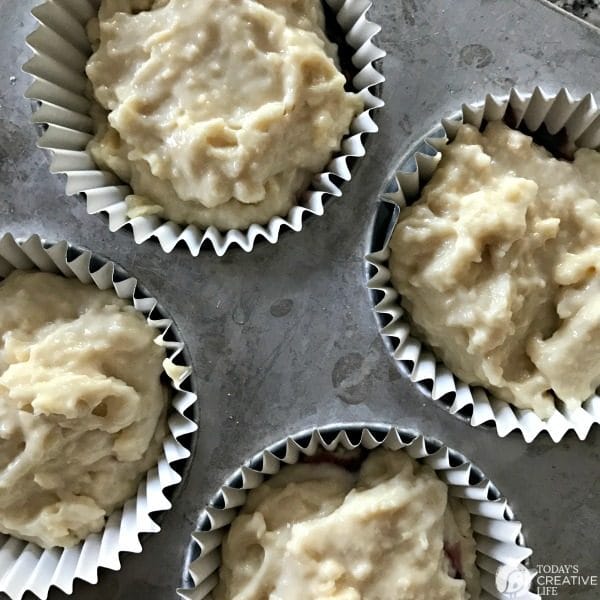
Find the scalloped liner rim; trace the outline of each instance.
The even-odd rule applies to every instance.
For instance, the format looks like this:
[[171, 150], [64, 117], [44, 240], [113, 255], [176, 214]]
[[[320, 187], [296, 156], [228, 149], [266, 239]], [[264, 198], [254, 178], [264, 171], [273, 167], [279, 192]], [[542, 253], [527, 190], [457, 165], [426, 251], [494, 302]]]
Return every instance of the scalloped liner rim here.
[[[326, 197], [341, 197], [343, 192], [332, 179], [332, 175], [348, 182], [351, 178], [348, 162], [350, 158], [358, 159], [367, 153], [362, 139], [366, 134], [378, 132], [378, 128], [370, 113], [384, 106], [383, 100], [372, 93], [371, 89], [384, 83], [385, 78], [373, 65], [387, 54], [373, 43], [381, 28], [366, 17], [373, 2], [366, 0], [326, 0], [346, 33], [349, 46], [355, 50], [351, 60], [362, 65], [352, 81], [361, 83], [358, 92], [365, 102], [365, 109], [353, 119], [348, 134], [342, 139], [340, 151], [333, 156], [323, 172], [315, 175], [311, 186], [300, 203], [292, 206], [285, 218], [276, 216], [265, 225], [253, 224], [245, 231], [234, 229], [222, 233], [212, 225], [204, 231], [194, 225], [182, 226], [174, 222], [153, 217], [136, 217], [132, 219], [124, 216], [124, 199], [120, 198], [101, 208], [95, 208], [89, 197], [108, 186], [80, 189], [75, 180], [81, 169], [54, 168], [57, 148], [46, 144], [46, 134], [42, 134], [36, 145], [52, 153], [51, 172], [66, 174], [66, 195], [81, 194], [86, 200], [87, 214], [104, 213], [108, 220], [109, 231], [115, 232], [125, 227], [130, 229], [136, 245], [155, 237], [164, 252], [169, 253], [182, 242], [193, 256], [198, 256], [206, 242], [221, 257], [232, 247], [236, 246], [246, 252], [252, 251], [257, 240], [261, 238], [272, 244], [277, 242], [283, 228], [298, 232], [302, 229], [305, 218], [311, 215], [322, 216], [325, 209]], [[24, 96], [42, 103], [32, 116], [32, 122], [53, 126], [49, 120], [36, 119], [36, 115], [45, 104], [58, 106], [51, 101], [53, 83], [48, 81], [31, 66], [36, 57], [46, 55], [32, 37], [44, 28], [51, 29], [34, 12], [42, 6], [56, 6], [52, 0], [33, 8], [32, 13], [39, 25], [27, 39], [27, 45], [35, 55], [23, 65], [23, 71], [32, 76], [34, 80]], [[83, 147], [76, 150], [82, 160], [92, 160]], [[103, 177], [104, 173], [96, 168], [87, 172]], [[117, 187], [129, 187], [125, 184], [118, 183]], [[121, 195], [115, 188], [115, 197]], [[61, 126], [54, 125], [59, 131]]]
[[[428, 346], [412, 336], [410, 325], [402, 318], [406, 311], [397, 301], [398, 294], [391, 284], [387, 262], [390, 253], [387, 246], [371, 252], [365, 257], [366, 265], [374, 268], [375, 272], [371, 277], [367, 267], [367, 285], [380, 334], [385, 338], [398, 340], [397, 345], [391, 342], [393, 347], [392, 358], [407, 370], [411, 381], [418, 384], [431, 384], [432, 392], [426, 392], [421, 385], [419, 390], [454, 415], [468, 407], [474, 409], [471, 417], [467, 419], [472, 427], [492, 422], [500, 438], [517, 430], [528, 444], [544, 431], [557, 444], [572, 430], [580, 440], [586, 439], [593, 426], [600, 423], [600, 398], [596, 395], [585, 401], [580, 409], [569, 417], [558, 410], [549, 420], [543, 421], [531, 410], [519, 409], [502, 400], [489, 396], [482, 388], [465, 384], [449, 370]], [[510, 105], [517, 104], [518, 122], [523, 121], [533, 101], [554, 106], [558, 101], [567, 103], [569, 111], [564, 127], [579, 109], [583, 114], [576, 139], [580, 139], [600, 118], [600, 111], [591, 92], [581, 97], [574, 96], [565, 88], [561, 88], [555, 93], [547, 93], [538, 86], [532, 91], [524, 93], [515, 88], [502, 95], [487, 94], [484, 100], [463, 104], [461, 109], [442, 119], [439, 125], [431, 129], [412, 146], [412, 150], [403, 155], [400, 166], [414, 159], [416, 167], [415, 171], [397, 170], [384, 189], [394, 187], [397, 192], [385, 192], [380, 195], [375, 220], [384, 201], [401, 208], [405, 205], [401, 177], [419, 181], [419, 170], [428, 163], [439, 161], [440, 149], [449, 139], [448, 128], [468, 121], [468, 112], [478, 113], [481, 118], [490, 103], [506, 111]], [[405, 348], [408, 342], [415, 342], [419, 347], [412, 359], [397, 358], [397, 354]], [[423, 355], [436, 361], [434, 373], [421, 371], [419, 361]], [[441, 367], [443, 378], [452, 377], [452, 385], [446, 380], [441, 393], [435, 393]], [[455, 400], [450, 404], [439, 401], [451, 393]], [[374, 301], [373, 292], [379, 292], [384, 296], [378, 302]], [[419, 152], [418, 147], [435, 151], [435, 155]], [[543, 123], [550, 113], [549, 108], [539, 123]], [[419, 184], [419, 190], [430, 177], [426, 177]], [[431, 135], [439, 132], [445, 132], [442, 138]], [[382, 326], [381, 317], [388, 318], [388, 323]], [[375, 229], [374, 221], [371, 226], [371, 240]], [[580, 421], [576, 424], [574, 415], [579, 415]], [[394, 227], [390, 222], [389, 232]], [[426, 168], [433, 169], [430, 163]]]
[[[9, 260], [3, 259], [14, 268], [51, 272], [80, 280], [82, 273], [86, 283], [102, 289], [113, 289], [118, 296], [128, 300], [135, 309], [143, 315], [147, 323], [158, 331], [157, 338], [165, 348], [168, 360], [179, 358], [178, 364], [187, 370], [179, 379], [175, 380], [168, 375], [173, 391], [167, 436], [163, 443], [163, 452], [158, 462], [141, 481], [136, 496], [126, 501], [123, 507], [107, 517], [107, 526], [101, 531], [87, 537], [75, 547], [67, 549], [56, 548], [45, 550], [36, 545], [0, 533], [0, 558], [6, 567], [6, 551], [14, 560], [12, 567], [17, 567], [18, 572], [5, 571], [0, 577], [0, 591], [15, 599], [21, 598], [28, 590], [40, 598], [46, 598], [53, 586], [68, 594], [72, 594], [74, 582], [79, 579], [94, 585], [98, 580], [98, 571], [101, 567], [113, 570], [120, 570], [120, 553], [141, 553], [140, 535], [159, 532], [161, 528], [151, 515], [162, 515], [172, 507], [171, 503], [164, 494], [165, 490], [181, 483], [183, 478], [171, 467], [174, 462], [189, 460], [195, 447], [195, 440], [186, 448], [178, 439], [198, 430], [197, 423], [183, 414], [197, 402], [195, 391], [187, 391], [180, 386], [192, 376], [192, 370], [176, 325], [156, 299], [148, 295], [142, 284], [118, 264], [83, 247], [72, 245], [67, 241], [49, 242], [36, 235], [25, 238], [16, 238], [8, 233], [0, 237], [0, 256], [8, 245], [13, 253], [21, 252], [26, 259], [17, 267]], [[115, 551], [97, 551], [97, 560], [92, 568], [82, 560], [89, 539], [101, 547], [112, 533], [111, 540], [120, 547]], [[134, 503], [136, 507], [127, 511], [135, 516], [136, 532], [133, 539], [119, 540], [124, 522], [122, 509]], [[18, 561], [25, 561], [31, 574], [27, 583], [14, 585], [11, 580], [25, 576], [23, 567], [18, 570]], [[48, 259], [49, 270], [35, 261], [32, 257], [41, 253]], [[43, 562], [56, 563], [51, 574], [43, 573]], [[108, 532], [108, 526], [113, 523], [120, 519], [119, 532]], [[72, 577], [60, 578], [60, 570], [72, 571]], [[101, 287], [97, 279], [106, 281], [108, 276], [110, 280], [109, 286]], [[162, 341], [168, 332], [175, 336], [173, 341]], [[70, 260], [67, 254], [74, 250], [78, 255]], [[155, 495], [149, 498], [148, 493], [149, 485]], [[99, 266], [91, 271], [91, 261]], [[151, 316], [156, 309], [159, 315]], [[50, 582], [40, 584], [40, 579]]]
[[[414, 428], [403, 428], [395, 425], [373, 422], [331, 424], [307, 429], [286, 437], [268, 446], [248, 459], [235, 471], [227, 477], [223, 485], [200, 514], [198, 523], [205, 523], [208, 527], [193, 533], [183, 574], [194, 582], [194, 588], [180, 588], [176, 591], [183, 600], [203, 600], [209, 598], [217, 578], [218, 560], [213, 553], [220, 545], [222, 538], [222, 530], [230, 524], [238, 510], [244, 504], [248, 490], [256, 488], [267, 477], [279, 471], [282, 466], [296, 463], [300, 455], [310, 456], [317, 449], [334, 450], [339, 446], [350, 448], [363, 447], [370, 450], [383, 446], [395, 450], [405, 450], [412, 457], [427, 464], [437, 472], [441, 470], [453, 472], [448, 478], [440, 477], [458, 497], [464, 497], [472, 504], [480, 503], [489, 504], [496, 507], [496, 511], [478, 512], [472, 507], [471, 517], [510, 523], [511, 545], [520, 552], [505, 562], [482, 552], [489, 549], [483, 541], [478, 551], [478, 565], [481, 561], [489, 567], [494, 561], [498, 564], [522, 564], [530, 559], [532, 551], [525, 543], [521, 522], [517, 521], [511, 506], [492, 481], [463, 454], [449, 447], [436, 438], [425, 436]], [[458, 488], [469, 489], [474, 495], [469, 499], [459, 493]], [[192, 548], [199, 548], [199, 557], [189, 563]], [[461, 484], [458, 475], [463, 470], [468, 484]], [[528, 593], [527, 600], [540, 600], [537, 594]], [[499, 544], [507, 544], [505, 535], [496, 539]], [[531, 584], [536, 571], [528, 569]], [[482, 573], [482, 584], [492, 585], [487, 577], [485, 581]], [[469, 483], [472, 472], [476, 477], [476, 483]], [[358, 442], [352, 441], [359, 433], [361, 438]], [[481, 532], [474, 532], [490, 539], [494, 539]], [[485, 500], [478, 497], [485, 493]]]

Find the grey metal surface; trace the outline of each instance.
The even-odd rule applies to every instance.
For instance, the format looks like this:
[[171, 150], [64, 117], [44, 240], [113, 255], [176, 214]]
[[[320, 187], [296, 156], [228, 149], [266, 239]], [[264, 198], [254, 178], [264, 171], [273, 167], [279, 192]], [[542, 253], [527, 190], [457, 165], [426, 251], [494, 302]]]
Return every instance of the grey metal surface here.
[[[473, 460], [510, 500], [534, 552], [533, 563], [578, 564], [580, 573], [600, 575], [598, 524], [600, 429], [596, 426], [583, 444], [571, 433], [559, 446], [544, 437], [527, 446], [518, 434], [500, 440], [493, 430], [471, 427], [428, 401], [395, 367], [378, 332], [365, 285], [364, 261], [377, 195], [408, 148], [442, 116], [455, 111], [462, 102], [517, 85], [525, 90], [539, 84], [554, 91], [564, 84], [576, 93], [600, 92], [600, 32], [535, 0], [375, 0], [370, 17], [384, 28], [377, 41], [389, 53], [383, 63], [385, 109], [376, 116], [382, 132], [368, 140], [368, 157], [358, 163], [343, 198], [329, 203], [324, 217], [310, 219], [301, 233], [286, 232], [276, 246], [261, 243], [250, 256], [234, 249], [221, 259], [207, 253], [194, 260], [183, 248], [166, 256], [154, 242], [136, 246], [127, 231], [111, 234], [102, 218], [87, 215], [82, 200], [64, 196], [62, 181], [48, 173], [49, 157], [36, 147], [37, 132], [29, 122], [32, 109], [23, 95], [30, 79], [19, 71], [29, 54], [23, 39], [36, 26], [28, 11], [40, 0], [0, 0], [0, 231], [22, 236], [37, 233], [49, 240], [65, 239], [107, 256], [122, 265], [155, 295], [178, 324], [190, 352], [201, 409], [199, 437], [190, 474], [176, 496], [173, 509], [162, 518], [163, 532], [147, 537], [141, 555], [124, 555], [120, 572], [101, 571], [99, 585], [76, 583], [74, 596], [83, 599], [175, 599], [186, 551], [199, 512], [225, 479], [243, 460], [285, 435], [313, 425], [344, 421], [381, 421], [415, 428], [450, 445]], [[598, 599], [599, 587], [561, 588], [559, 598]], [[63, 593], [53, 589], [49, 598], [65, 598]]]

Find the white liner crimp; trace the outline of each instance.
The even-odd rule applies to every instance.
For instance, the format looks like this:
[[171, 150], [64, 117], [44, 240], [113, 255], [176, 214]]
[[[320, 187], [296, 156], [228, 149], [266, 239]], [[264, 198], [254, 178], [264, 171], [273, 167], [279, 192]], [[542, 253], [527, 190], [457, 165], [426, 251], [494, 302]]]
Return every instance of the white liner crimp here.
[[85, 32], [86, 22], [96, 14], [99, 0], [51, 0], [31, 10], [40, 25], [26, 40], [34, 55], [22, 68], [35, 79], [25, 96], [40, 103], [33, 117], [33, 122], [47, 125], [37, 144], [52, 153], [50, 172], [66, 175], [66, 194], [81, 194], [85, 197], [88, 214], [105, 213], [112, 233], [129, 224], [137, 245], [155, 236], [165, 253], [171, 252], [179, 242], [183, 242], [194, 257], [198, 255], [203, 245], [211, 247], [221, 257], [231, 246], [238, 246], [248, 253], [252, 250], [257, 239], [263, 238], [270, 243], [277, 243], [282, 229], [302, 230], [304, 218], [310, 214], [321, 216], [324, 212], [324, 202], [330, 196], [338, 197], [343, 194], [334, 177], [350, 181], [349, 159], [365, 156], [364, 134], [377, 132], [378, 128], [372, 117], [373, 110], [383, 106], [383, 101], [374, 94], [375, 88], [385, 80], [372, 64], [385, 56], [385, 52], [374, 44], [373, 39], [381, 28], [368, 20], [367, 13], [372, 3], [367, 0], [326, 0], [346, 36], [346, 40], [353, 52], [352, 61], [358, 72], [353, 79], [353, 85], [366, 107], [351, 123], [350, 132], [343, 141], [340, 150], [321, 173], [315, 176], [311, 186], [297, 205], [293, 206], [286, 217], [274, 217], [266, 225], [252, 224], [246, 231], [234, 230], [223, 232], [212, 226], [203, 231], [193, 225], [184, 226], [155, 217], [142, 216], [131, 219], [127, 216], [125, 198], [132, 190], [112, 173], [99, 170], [86, 147], [93, 134], [93, 124], [89, 114], [90, 102], [85, 96], [86, 85], [85, 64], [92, 51]]
[[[413, 157], [416, 168], [411, 171], [398, 171], [386, 193], [380, 199], [398, 207], [388, 227], [382, 248], [376, 250], [365, 258], [375, 271], [367, 283], [369, 289], [382, 295], [374, 310], [388, 322], [380, 327], [382, 335], [393, 340], [393, 357], [407, 370], [413, 382], [427, 384], [431, 390], [430, 396], [436, 401], [451, 399], [449, 410], [453, 415], [461, 411], [472, 411], [469, 420], [471, 425], [476, 426], [489, 422], [493, 423], [500, 438], [515, 430], [519, 430], [528, 444], [542, 432], [546, 431], [554, 442], [558, 442], [572, 429], [582, 441], [586, 438], [593, 424], [600, 423], [600, 398], [597, 392], [574, 411], [560, 406], [546, 422], [530, 409], [523, 410], [490, 395], [480, 387], [471, 387], [454, 375], [434, 355], [429, 348], [414, 337], [405, 311], [400, 305], [398, 292], [392, 287], [388, 265], [390, 253], [388, 245], [392, 229], [402, 208], [418, 198], [420, 191], [431, 177], [441, 158], [440, 149], [449, 141], [453, 140], [460, 125], [466, 123], [479, 127], [483, 121], [502, 120], [510, 109], [512, 125], [518, 126], [523, 122], [530, 131], [536, 131], [544, 124], [550, 134], [565, 133], [569, 144], [595, 149], [600, 148], [600, 111], [591, 93], [577, 100], [564, 88], [552, 95], [536, 87], [532, 93], [522, 93], [513, 88], [507, 96], [498, 97], [488, 94], [483, 103], [463, 105], [460, 114], [452, 118], [442, 120], [442, 127], [425, 138], [425, 142]], [[409, 156], [405, 156], [401, 163], [405, 165]]]
[[46, 246], [37, 235], [22, 242], [17, 241], [8, 233], [0, 239], [0, 280], [16, 269], [50, 272], [77, 279], [83, 283], [97, 286], [100, 290], [113, 289], [118, 296], [128, 300], [145, 316], [148, 324], [159, 331], [155, 342], [165, 348], [168, 360], [175, 360], [179, 368], [176, 381], [170, 377], [172, 393], [167, 435], [163, 443], [163, 452], [156, 467], [152, 468], [142, 480], [138, 488], [137, 495], [126, 502], [123, 507], [109, 515], [104, 531], [90, 535], [78, 545], [67, 549], [57, 548], [45, 549], [13, 537], [0, 534], [0, 591], [5, 593], [13, 600], [18, 600], [29, 590], [42, 600], [47, 597], [50, 587], [55, 586], [68, 594], [72, 593], [75, 578], [97, 584], [99, 567], [120, 570], [120, 552], [141, 553], [140, 534], [160, 532], [160, 526], [153, 520], [151, 513], [171, 509], [171, 503], [165, 495], [165, 489], [181, 482], [181, 477], [173, 467], [173, 463], [189, 457], [191, 452], [178, 439], [197, 430], [197, 425], [183, 414], [196, 400], [196, 395], [182, 388], [182, 384], [191, 375], [191, 369], [185, 362], [182, 352], [184, 347], [180, 340], [170, 341], [164, 337], [173, 324], [171, 320], [152, 313], [157, 305], [156, 299], [141, 295], [136, 279], [131, 277], [123, 279], [112, 262], [94, 256], [88, 251], [84, 251], [75, 258], [69, 258], [69, 244], [65, 241]]
[[[448, 485], [449, 494], [461, 499], [470, 513], [477, 552], [477, 565], [481, 575], [482, 594], [480, 600], [500, 599], [527, 600], [539, 600], [540, 596], [529, 591], [536, 572], [527, 568], [523, 563], [531, 556], [532, 550], [525, 545], [521, 523], [515, 519], [507, 500], [502, 497], [495, 486], [467, 458], [434, 439], [425, 437], [417, 432], [385, 424], [358, 423], [330, 425], [301, 432], [270, 446], [247, 462], [230, 477], [200, 516], [201, 529], [192, 534], [194, 554], [198, 555], [186, 569], [195, 587], [177, 589], [179, 596], [186, 600], [211, 600], [212, 592], [217, 583], [222, 542], [229, 526], [246, 500], [248, 491], [256, 488], [268, 477], [278, 472], [284, 465], [298, 463], [303, 456], [312, 456], [320, 450], [333, 451], [340, 447], [349, 450], [360, 447], [370, 450], [380, 447], [405, 451], [413, 458], [435, 470], [439, 478]], [[502, 594], [496, 587], [496, 572], [503, 564], [521, 571], [528, 579], [519, 595]]]

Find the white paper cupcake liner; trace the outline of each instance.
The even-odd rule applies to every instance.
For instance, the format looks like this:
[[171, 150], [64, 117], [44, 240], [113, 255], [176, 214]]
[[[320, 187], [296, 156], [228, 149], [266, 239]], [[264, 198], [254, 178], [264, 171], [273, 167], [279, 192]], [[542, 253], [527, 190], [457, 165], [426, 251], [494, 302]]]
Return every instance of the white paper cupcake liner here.
[[[390, 236], [401, 209], [419, 197], [420, 191], [431, 177], [441, 157], [439, 150], [453, 138], [462, 122], [479, 127], [483, 121], [509, 120], [511, 126], [518, 126], [523, 122], [530, 131], [537, 131], [543, 123], [551, 135], [561, 132], [576, 147], [600, 148], [600, 111], [592, 95], [575, 100], [565, 88], [554, 94], [549, 94], [536, 87], [533, 93], [525, 94], [513, 89], [504, 98], [488, 95], [483, 103], [464, 105], [460, 114], [442, 121], [442, 126], [430, 133], [416, 151], [401, 161], [401, 168], [382, 197], [378, 214], [375, 220], [372, 253], [366, 257], [370, 267], [368, 287], [371, 291], [382, 334], [389, 341], [395, 358], [409, 374], [412, 381], [420, 384], [434, 400], [447, 407], [451, 413], [466, 416], [474, 427], [488, 422], [494, 425], [500, 438], [515, 430], [520, 431], [527, 443], [531, 442], [542, 432], [547, 432], [554, 442], [559, 442], [568, 431], [574, 431], [581, 440], [585, 439], [593, 424], [600, 423], [600, 398], [597, 393], [576, 410], [558, 408], [548, 420], [543, 420], [531, 410], [523, 410], [490, 395], [480, 387], [470, 387], [450, 372], [434, 355], [427, 346], [414, 337], [406, 312], [400, 305], [398, 292], [392, 287], [388, 265], [390, 251], [388, 245]], [[412, 166], [406, 162], [414, 157]]]
[[155, 342], [164, 347], [169, 361], [174, 361], [175, 368], [169, 368], [172, 391], [172, 408], [168, 416], [168, 430], [157, 466], [151, 469], [138, 487], [137, 496], [127, 501], [122, 508], [109, 516], [104, 531], [90, 535], [77, 546], [66, 549], [59, 548], [45, 549], [13, 537], [0, 534], [0, 592], [6, 593], [11, 600], [19, 600], [29, 590], [42, 600], [47, 597], [50, 587], [55, 586], [68, 594], [72, 593], [74, 580], [81, 579], [90, 583], [97, 583], [99, 566], [114, 570], [120, 569], [119, 553], [124, 552], [141, 553], [140, 534], [160, 532], [160, 526], [153, 520], [152, 513], [171, 509], [171, 503], [165, 495], [166, 489], [179, 483], [182, 478], [174, 467], [174, 463], [190, 456], [190, 450], [181, 443], [180, 438], [197, 430], [197, 425], [183, 413], [196, 401], [196, 395], [182, 387], [192, 372], [183, 354], [184, 345], [174, 333], [173, 322], [161, 314], [156, 300], [143, 294], [135, 278], [123, 276], [122, 271], [111, 262], [94, 256], [88, 251], [75, 251], [66, 241], [46, 246], [37, 235], [22, 242], [16, 241], [9, 233], [0, 238], [0, 278], [6, 277], [13, 269], [38, 270], [60, 274], [96, 286], [102, 290], [113, 289], [119, 297], [129, 300], [138, 311], [144, 314], [148, 324], [160, 331]]
[[[192, 534], [191, 563], [184, 569], [185, 587], [177, 590], [180, 597], [186, 600], [210, 600], [212, 591], [217, 584], [222, 542], [229, 526], [246, 500], [248, 491], [258, 487], [267, 477], [276, 473], [286, 464], [295, 464], [304, 456], [312, 456], [320, 450], [334, 451], [338, 446], [349, 450], [360, 447], [370, 450], [379, 447], [407, 452], [410, 456], [434, 469], [440, 479], [448, 485], [449, 495], [461, 498], [470, 513], [477, 552], [477, 565], [481, 575], [482, 600], [496, 599], [531, 600], [541, 598], [528, 590], [536, 573], [523, 565], [533, 552], [525, 544], [521, 523], [517, 521], [507, 501], [481, 471], [462, 455], [435, 439], [425, 437], [419, 433], [385, 424], [337, 424], [306, 430], [270, 446], [249, 460], [229, 478], [199, 517], [199, 529]], [[500, 593], [496, 585], [496, 572], [504, 565], [504, 569], [521, 570], [528, 582], [518, 596]]]
[[132, 190], [112, 173], [99, 170], [86, 147], [93, 134], [93, 124], [89, 114], [90, 103], [85, 94], [86, 83], [85, 66], [91, 50], [85, 31], [86, 22], [97, 13], [98, 0], [71, 0], [66, 10], [64, 2], [51, 0], [31, 11], [41, 25], [26, 39], [35, 56], [22, 68], [35, 79], [25, 96], [40, 102], [32, 121], [46, 126], [37, 144], [52, 153], [50, 172], [66, 174], [66, 194], [81, 194], [85, 197], [88, 214], [105, 213], [112, 233], [129, 225], [137, 244], [155, 237], [165, 252], [171, 252], [181, 241], [195, 257], [204, 248], [212, 248], [221, 257], [231, 246], [238, 246], [249, 253], [257, 240], [264, 239], [270, 243], [276, 243], [283, 229], [301, 231], [305, 216], [323, 214], [325, 201], [329, 196], [340, 197], [342, 192], [335, 178], [350, 181], [350, 159], [365, 156], [364, 134], [377, 132], [378, 128], [372, 118], [372, 111], [383, 106], [383, 101], [375, 95], [375, 88], [384, 82], [384, 78], [372, 64], [386, 55], [372, 41], [381, 28], [368, 20], [367, 12], [372, 3], [367, 0], [326, 0], [346, 36], [347, 45], [353, 50], [352, 61], [357, 71], [352, 83], [364, 103], [364, 110], [355, 117], [339, 151], [322, 172], [314, 177], [310, 188], [284, 218], [275, 216], [265, 225], [253, 224], [245, 231], [234, 229], [221, 233], [214, 225], [202, 230], [193, 225], [181, 225], [155, 217], [144, 216], [128, 218], [125, 198]]

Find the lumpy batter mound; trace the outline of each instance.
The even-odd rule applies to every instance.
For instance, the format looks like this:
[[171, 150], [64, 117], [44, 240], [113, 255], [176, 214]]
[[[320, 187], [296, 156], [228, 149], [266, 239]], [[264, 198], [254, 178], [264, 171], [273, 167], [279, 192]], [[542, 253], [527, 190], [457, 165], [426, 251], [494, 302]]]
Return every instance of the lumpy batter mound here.
[[440, 164], [417, 202], [402, 211], [390, 243], [392, 282], [419, 333], [431, 345], [449, 368], [467, 383], [483, 385], [499, 397], [521, 408], [532, 408], [541, 418], [548, 418], [555, 409], [556, 397], [572, 410], [592, 395], [600, 384], [600, 152], [578, 149], [573, 162], [556, 159], [528, 136], [493, 121], [482, 134], [474, 126], [462, 125], [455, 140], [445, 147]]
[[127, 198], [128, 216], [155, 215], [178, 222], [222, 229], [246, 228], [253, 223], [264, 224], [276, 215], [285, 216], [316, 173], [322, 171], [363, 105], [358, 95], [344, 91], [345, 78], [337, 69], [337, 48], [325, 37], [323, 9], [319, 0], [102, 0], [98, 19], [91, 20], [88, 29], [95, 51], [85, 68], [96, 99], [104, 110], [96, 106], [93, 112], [97, 133], [87, 147], [100, 167], [113, 171], [132, 186], [133, 194]]
[[370, 453], [357, 474], [334, 464], [299, 464], [285, 467], [276, 475], [251, 492], [241, 513], [233, 522], [223, 544], [220, 582], [215, 593], [216, 600], [429, 600], [475, 600], [480, 597], [479, 575], [475, 565], [475, 544], [471, 530], [469, 513], [459, 500], [448, 497], [448, 488], [429, 467], [420, 465], [403, 452], [378, 449]]
[[104, 527], [105, 517], [135, 494], [141, 477], [158, 461], [166, 431], [167, 393], [160, 380], [165, 350], [153, 342], [157, 333], [134, 308], [114, 294], [58, 275], [16, 271], [0, 283], [0, 473], [0, 531], [45, 546], [70, 546]]

